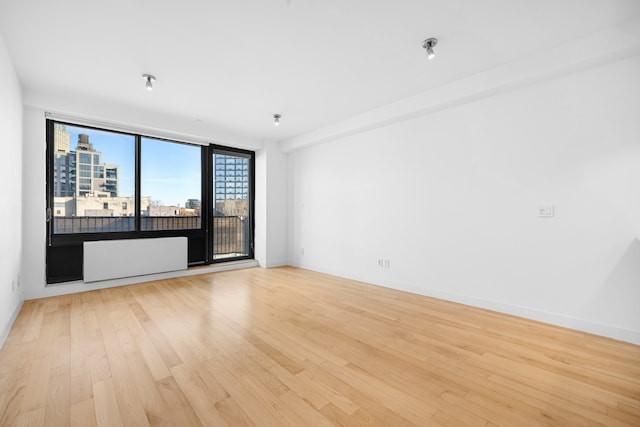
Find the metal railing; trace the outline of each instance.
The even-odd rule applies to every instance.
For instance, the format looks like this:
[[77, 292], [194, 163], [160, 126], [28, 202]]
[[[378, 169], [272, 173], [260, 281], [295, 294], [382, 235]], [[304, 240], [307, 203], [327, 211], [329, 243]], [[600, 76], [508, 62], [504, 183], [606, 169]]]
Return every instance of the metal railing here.
[[109, 217], [92, 216], [88, 217], [53, 217], [54, 229], [54, 234], [98, 233], [105, 232], [124, 232], [135, 231], [135, 217]]
[[[226, 258], [249, 255], [251, 242], [250, 223], [247, 217], [231, 216], [214, 216], [212, 220], [213, 238], [213, 251], [214, 259]], [[121, 232], [128, 232], [135, 231], [135, 217], [112, 217], [88, 216], [86, 217], [53, 217], [54, 234], [98, 233]], [[141, 231], [178, 230], [201, 229], [201, 218], [193, 216], [150, 217], [145, 216], [141, 218]]]
[[143, 216], [141, 219], [141, 230], [144, 231], [169, 230], [196, 229], [201, 229], [201, 218], [194, 216], [173, 216], [163, 217]]
[[213, 216], [213, 255], [214, 259], [226, 258], [238, 256], [247, 256], [250, 252], [250, 229], [248, 217], [230, 216]]

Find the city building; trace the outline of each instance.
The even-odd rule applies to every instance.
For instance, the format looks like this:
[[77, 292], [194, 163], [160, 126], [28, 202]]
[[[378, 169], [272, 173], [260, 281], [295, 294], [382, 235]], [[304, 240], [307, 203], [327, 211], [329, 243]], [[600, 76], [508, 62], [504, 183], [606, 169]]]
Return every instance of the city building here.
[[[90, 217], [101, 216], [113, 217], [114, 216], [134, 216], [135, 200], [133, 197], [100, 197], [85, 195], [87, 196], [58, 197], [55, 199], [54, 210], [55, 208], [54, 216], [65, 217], [82, 217], [86, 216]], [[140, 210], [142, 214], [147, 214], [150, 203], [150, 197], [142, 197]]]
[[198, 199], [188, 199], [185, 204], [185, 208], [192, 209], [200, 209], [201, 203], [202, 202]]
[[101, 196], [118, 197], [119, 193], [119, 187], [118, 183], [119, 173], [119, 169], [118, 165], [108, 164], [103, 163], [102, 158], [102, 153], [95, 150], [89, 140], [89, 136], [85, 134], [79, 134], [76, 152], [70, 152], [76, 156], [77, 174], [77, 180], [76, 195], [81, 196], [90, 195]]
[[214, 185], [215, 191], [215, 215], [222, 216], [238, 216], [247, 215], [249, 207], [247, 202], [250, 194], [249, 183], [249, 164], [248, 159], [235, 156], [220, 154], [214, 155], [215, 169]]
[[78, 197], [86, 196], [105, 197], [119, 197], [119, 165], [105, 164], [102, 160], [102, 153], [95, 150], [89, 140], [89, 136], [85, 134], [79, 134], [76, 150], [70, 150], [70, 136], [64, 125], [55, 124], [54, 147], [55, 151], [53, 165], [54, 197], [68, 197], [74, 195]]
[[180, 212], [181, 208], [174, 206], [148, 206], [146, 210], [146, 216], [154, 217], [175, 216], [180, 216]]
[[[73, 152], [55, 149], [56, 151], [53, 157], [53, 175], [54, 197], [69, 197], [77, 194], [77, 169], [76, 165], [77, 157]], [[69, 136], [66, 132], [60, 132], [64, 136], [66, 133], [67, 140]], [[56, 133], [56, 142], [58, 139], [59, 132]]]
[[70, 151], [70, 136], [66, 129], [66, 125], [57, 123], [54, 128], [54, 134], [55, 132], [54, 141], [54, 149], [56, 154], [68, 154]]

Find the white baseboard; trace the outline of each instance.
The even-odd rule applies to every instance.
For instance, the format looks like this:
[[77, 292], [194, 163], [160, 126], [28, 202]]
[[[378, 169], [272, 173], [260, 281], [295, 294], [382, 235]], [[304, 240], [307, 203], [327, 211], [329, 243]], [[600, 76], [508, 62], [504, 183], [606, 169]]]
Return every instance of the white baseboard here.
[[258, 267], [258, 262], [254, 260], [241, 260], [196, 267], [192, 267], [186, 270], [146, 275], [86, 283], [82, 281], [67, 282], [53, 285], [48, 285], [34, 294], [29, 294], [27, 299], [33, 299], [70, 294], [133, 284], [179, 277], [196, 275], [238, 269], [254, 267]]
[[383, 286], [444, 300], [498, 312], [554, 325], [635, 344], [640, 344], [640, 332], [632, 331], [609, 325], [593, 322], [586, 320], [536, 309], [468, 296], [436, 290], [394, 285], [390, 283], [381, 286]]
[[267, 262], [263, 265], [261, 265], [261, 267], [268, 268], [274, 268], [286, 266], [291, 265], [287, 260], [283, 260], [281, 261], [273, 261]]
[[20, 301], [17, 306], [12, 315], [5, 326], [0, 337], [0, 348], [1, 350], [7, 339], [13, 325], [23, 305], [23, 301]]
[[419, 287], [414, 284], [397, 281], [383, 280], [365, 275], [354, 275], [349, 273], [310, 265], [303, 263], [295, 263], [294, 266], [359, 281], [366, 283], [421, 295], [494, 311], [567, 328], [631, 343], [640, 346], [640, 332], [600, 323], [536, 309], [495, 301], [428, 288]]

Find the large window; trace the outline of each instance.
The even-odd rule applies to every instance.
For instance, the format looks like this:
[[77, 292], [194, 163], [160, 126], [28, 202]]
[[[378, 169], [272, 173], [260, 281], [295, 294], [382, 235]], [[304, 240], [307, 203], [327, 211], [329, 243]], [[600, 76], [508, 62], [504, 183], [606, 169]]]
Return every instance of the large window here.
[[156, 230], [197, 229], [201, 228], [201, 211], [200, 206], [202, 175], [201, 171], [202, 159], [200, 147], [183, 144], [179, 144], [151, 138], [142, 138], [141, 159], [141, 207], [142, 211], [141, 230]]
[[253, 257], [253, 188], [254, 152], [225, 147], [197, 145], [148, 137], [143, 135], [106, 130], [47, 120], [47, 282], [52, 283], [82, 279], [83, 245], [84, 241], [181, 236], [188, 237], [189, 265], [201, 264]]
[[[55, 122], [53, 135], [52, 170], [53, 204], [55, 208], [52, 212], [53, 234], [122, 232], [135, 230], [134, 212], [122, 209], [123, 202], [134, 206], [135, 146], [135, 136], [63, 124]], [[105, 168], [113, 170], [113, 175], [105, 177], [104, 172]]]

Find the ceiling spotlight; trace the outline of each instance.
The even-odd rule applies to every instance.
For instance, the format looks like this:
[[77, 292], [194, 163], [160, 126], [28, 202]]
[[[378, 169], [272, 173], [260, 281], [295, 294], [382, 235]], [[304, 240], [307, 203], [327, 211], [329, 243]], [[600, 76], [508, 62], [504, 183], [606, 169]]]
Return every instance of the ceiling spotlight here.
[[437, 39], [435, 38], [427, 38], [429, 39], [424, 40], [422, 44], [422, 47], [426, 49], [427, 59], [432, 59], [435, 55], [433, 48], [433, 47], [437, 45]]
[[155, 76], [148, 74], [144, 74], [143, 73], [142, 78], [146, 80], [145, 86], [147, 90], [151, 91], [153, 88], [153, 83], [156, 79]]
[[274, 125], [277, 126], [280, 124], [281, 114], [273, 114], [274, 121]]

